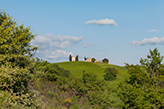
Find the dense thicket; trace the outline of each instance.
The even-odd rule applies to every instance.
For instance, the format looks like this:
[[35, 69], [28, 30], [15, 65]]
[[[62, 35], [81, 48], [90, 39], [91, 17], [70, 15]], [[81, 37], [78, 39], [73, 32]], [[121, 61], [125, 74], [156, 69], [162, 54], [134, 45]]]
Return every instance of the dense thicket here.
[[81, 78], [77, 78], [70, 74], [70, 76], [69, 77], [63, 76], [65, 77], [57, 76], [59, 77], [55, 80], [52, 80], [54, 81], [48, 79], [48, 82], [46, 78], [41, 80], [40, 82], [36, 82], [35, 84], [39, 84], [35, 86], [36, 88], [36, 90], [40, 90], [40, 91], [45, 97], [45, 99], [47, 99], [49, 106], [47, 106], [45, 107], [57, 108], [61, 109], [58, 107], [64, 108], [66, 107], [72, 109], [88, 108], [90, 109], [94, 108], [99, 109], [110, 109], [111, 107], [115, 107], [118, 102], [120, 102], [119, 99], [114, 99], [110, 98], [115, 96], [111, 88], [111, 86], [110, 88], [104, 80], [102, 80], [98, 79], [98, 76], [93, 73], [87, 72], [83, 72], [83, 77]]
[[113, 106], [117, 102], [115, 101], [110, 98], [111, 96], [112, 91], [110, 87], [108, 86], [104, 80], [102, 80], [98, 79], [98, 76], [93, 73], [85, 72], [83, 72], [83, 76], [82, 79], [79, 79], [75, 80], [74, 84], [72, 86], [76, 91], [76, 95], [78, 95], [80, 97], [84, 97], [84, 96], [88, 98], [90, 105], [96, 106], [96, 108], [108, 109], [109, 108]]

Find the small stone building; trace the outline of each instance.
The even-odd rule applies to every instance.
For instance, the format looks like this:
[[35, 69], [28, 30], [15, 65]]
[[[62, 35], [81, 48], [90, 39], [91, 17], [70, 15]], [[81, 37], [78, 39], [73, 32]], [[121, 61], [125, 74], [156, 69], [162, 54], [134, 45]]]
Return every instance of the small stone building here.
[[88, 62], [92, 62], [92, 59], [91, 58], [87, 58], [86, 61]]
[[103, 63], [101, 61], [97, 60], [96, 59], [95, 63]]
[[72, 61], [76, 61], [75, 57], [72, 57]]

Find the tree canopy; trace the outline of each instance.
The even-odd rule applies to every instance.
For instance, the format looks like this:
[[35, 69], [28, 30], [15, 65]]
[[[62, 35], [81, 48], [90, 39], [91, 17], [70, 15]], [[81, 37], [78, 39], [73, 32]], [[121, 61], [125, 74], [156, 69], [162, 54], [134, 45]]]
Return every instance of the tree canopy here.
[[97, 60], [94, 58], [92, 58], [91, 61], [93, 63]]
[[136, 65], [132, 65], [126, 64], [126, 66], [128, 69], [128, 73], [131, 75], [129, 79], [124, 81], [124, 82], [119, 84], [120, 90], [118, 94], [118, 95], [122, 101], [121, 107], [126, 108], [144, 108], [163, 109], [164, 107], [164, 67], [162, 63], [163, 58], [158, 51], [157, 47], [153, 50], [154, 51], [150, 50], [150, 54], [149, 56], [148, 54], [146, 59], [143, 59], [141, 58], [140, 62], [142, 66]]
[[37, 47], [33, 47], [30, 43], [31, 40], [34, 39], [35, 35], [33, 35], [30, 31], [30, 27], [25, 28], [23, 24], [19, 25], [18, 26], [17, 22], [12, 19], [6, 12], [2, 11], [0, 11], [0, 94], [0, 100], [1, 104], [0, 105], [5, 108], [16, 108], [17, 105], [20, 108], [28, 108], [26, 107], [36, 108], [38, 107], [35, 101], [35, 97], [34, 97], [32, 92], [27, 88], [28, 86], [29, 81], [33, 78], [32, 70], [34, 63], [33, 58], [32, 58], [34, 54], [37, 49]]
[[109, 60], [106, 58], [105, 57], [102, 61], [103, 63], [107, 63], [108, 65]]
[[[33, 47], [30, 43], [31, 40], [34, 39], [35, 35], [32, 34], [32, 32], [30, 32], [30, 27], [25, 28], [23, 25], [24, 24], [18, 25], [16, 21], [14, 21], [6, 12], [2, 12], [1, 10], [0, 15], [0, 63], [3, 64], [7, 61], [18, 65], [22, 67], [25, 67], [25, 65], [23, 65], [28, 63], [26, 58], [32, 57], [37, 49], [37, 47]], [[21, 61], [27, 61], [23, 63]]]

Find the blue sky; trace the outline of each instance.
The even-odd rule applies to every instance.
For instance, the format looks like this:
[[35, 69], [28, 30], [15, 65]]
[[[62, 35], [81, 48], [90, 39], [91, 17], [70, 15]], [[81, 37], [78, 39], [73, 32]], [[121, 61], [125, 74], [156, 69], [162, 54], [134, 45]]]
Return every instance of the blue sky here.
[[148, 53], [149, 53], [149, 49], [153, 49], [157, 47], [161, 53], [161, 55], [164, 55], [164, 1], [162, 0], [0, 0], [0, 8], [5, 10], [8, 13], [15, 18], [18, 24], [24, 23], [26, 27], [30, 25], [33, 30], [33, 34], [37, 34], [35, 39], [31, 43], [34, 45], [41, 45], [35, 56], [54, 63], [57, 62], [68, 61], [68, 55], [71, 54], [74, 56], [79, 55], [81, 61], [83, 61], [84, 57], [95, 58], [98, 60], [102, 60], [104, 58], [108, 58], [111, 64], [114, 64], [123, 66], [125, 62], [131, 64], [139, 64], [140, 58], [145, 58]]

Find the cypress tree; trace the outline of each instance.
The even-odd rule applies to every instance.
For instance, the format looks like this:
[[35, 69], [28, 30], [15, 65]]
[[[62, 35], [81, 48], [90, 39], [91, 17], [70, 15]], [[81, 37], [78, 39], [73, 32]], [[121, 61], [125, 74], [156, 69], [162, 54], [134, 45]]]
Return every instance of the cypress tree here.
[[75, 61], [79, 61], [78, 56], [79, 55], [76, 55], [75, 60]]
[[69, 60], [71, 63], [72, 59], [72, 56], [70, 54], [69, 56]]

